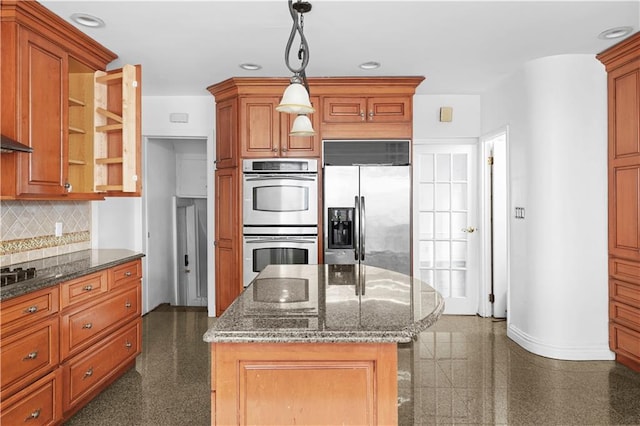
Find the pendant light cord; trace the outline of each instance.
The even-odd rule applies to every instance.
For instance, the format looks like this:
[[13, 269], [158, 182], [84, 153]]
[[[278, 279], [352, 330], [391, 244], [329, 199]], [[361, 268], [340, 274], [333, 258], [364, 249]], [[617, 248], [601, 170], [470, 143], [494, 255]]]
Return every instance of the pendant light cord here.
[[[308, 93], [309, 91], [305, 70], [309, 60], [309, 49], [307, 41], [303, 31], [304, 29], [304, 16], [303, 14], [311, 9], [311, 5], [308, 3], [299, 8], [299, 12], [293, 5], [293, 0], [288, 0], [289, 9], [293, 22], [292, 30], [286, 45], [285, 54], [285, 63], [287, 67], [295, 76], [291, 79], [301, 78], [303, 84]], [[299, 68], [292, 67], [290, 61], [290, 55], [291, 49], [297, 33], [300, 37], [300, 45], [297, 56], [301, 63]], [[298, 0], [298, 4], [302, 2]]]

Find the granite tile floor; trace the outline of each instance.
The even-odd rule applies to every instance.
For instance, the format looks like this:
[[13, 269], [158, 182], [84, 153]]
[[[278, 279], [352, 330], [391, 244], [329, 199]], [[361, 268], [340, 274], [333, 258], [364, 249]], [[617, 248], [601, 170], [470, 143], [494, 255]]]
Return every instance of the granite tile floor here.
[[[612, 362], [604, 361], [569, 362], [549, 359], [533, 355], [506, 338], [506, 322], [472, 316], [443, 316], [437, 324], [426, 332], [412, 345], [402, 345], [399, 349], [399, 419], [401, 425], [457, 424], [572, 425], [640, 424], [640, 375]], [[172, 308], [164, 306], [146, 315], [143, 320], [143, 352], [137, 360], [136, 368], [131, 370], [68, 421], [65, 425], [210, 425], [209, 374], [209, 351], [201, 336], [212, 321], [203, 310]]]

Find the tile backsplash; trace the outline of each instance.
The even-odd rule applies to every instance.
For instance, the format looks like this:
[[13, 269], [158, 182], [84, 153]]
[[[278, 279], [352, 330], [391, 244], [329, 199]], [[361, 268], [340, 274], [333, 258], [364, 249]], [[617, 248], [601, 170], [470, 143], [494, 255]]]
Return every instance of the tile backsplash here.
[[[0, 206], [0, 265], [3, 266], [91, 248], [91, 202], [87, 201], [1, 201]], [[62, 236], [55, 237], [55, 226], [57, 222], [62, 223]]]

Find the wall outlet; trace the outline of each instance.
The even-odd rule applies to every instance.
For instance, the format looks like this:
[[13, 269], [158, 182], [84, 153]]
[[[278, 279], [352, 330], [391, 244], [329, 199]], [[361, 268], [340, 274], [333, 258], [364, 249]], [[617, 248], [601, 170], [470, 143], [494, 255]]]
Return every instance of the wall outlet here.
[[60, 237], [63, 235], [62, 228], [62, 223], [60, 222], [56, 222], [55, 225], [55, 237]]

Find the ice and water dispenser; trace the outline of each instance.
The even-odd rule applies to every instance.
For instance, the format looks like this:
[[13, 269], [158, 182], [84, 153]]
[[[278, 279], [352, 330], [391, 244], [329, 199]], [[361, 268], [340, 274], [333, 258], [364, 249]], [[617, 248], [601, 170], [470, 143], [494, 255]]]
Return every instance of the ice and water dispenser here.
[[354, 208], [333, 208], [329, 207], [328, 210], [329, 227], [328, 238], [328, 249], [345, 249], [354, 248]]

